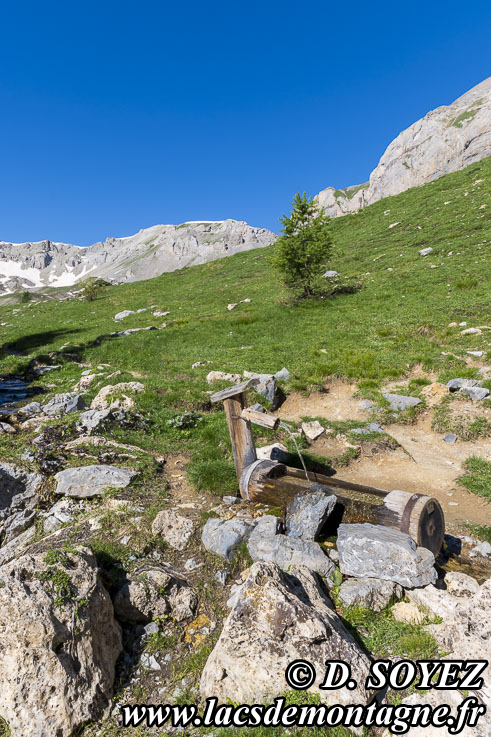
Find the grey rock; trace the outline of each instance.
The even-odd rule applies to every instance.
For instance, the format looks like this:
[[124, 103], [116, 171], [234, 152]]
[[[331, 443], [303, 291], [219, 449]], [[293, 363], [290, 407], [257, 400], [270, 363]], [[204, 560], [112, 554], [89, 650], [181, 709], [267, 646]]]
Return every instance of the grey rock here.
[[278, 380], [285, 380], [289, 379], [291, 374], [290, 373], [284, 366], [280, 371], [276, 372], [275, 377]]
[[81, 394], [69, 393], [56, 394], [47, 404], [42, 407], [43, 414], [51, 416], [59, 416], [81, 410], [86, 409], [86, 404]]
[[10, 726], [11, 734], [26, 737], [68, 737], [76, 732], [79, 726], [103, 716], [112, 696], [116, 661], [122, 649], [121, 630], [115, 619], [110, 596], [102, 584], [94, 554], [87, 548], [80, 547], [69, 553], [70, 565], [63, 569], [74, 592], [60, 607], [57, 592], [43, 576], [49, 570], [44, 551], [23, 556], [19, 559], [0, 568], [0, 683], [0, 712]]
[[350, 578], [342, 583], [339, 590], [339, 598], [345, 605], [350, 606], [357, 605], [377, 611], [380, 611], [386, 607], [393, 598], [402, 598], [404, 591], [401, 585], [391, 581], [373, 578]]
[[0, 548], [0, 567], [8, 563], [21, 554], [33, 539], [35, 535], [35, 528], [33, 524], [23, 532], [12, 539]]
[[[87, 247], [52, 242], [47, 240], [36, 243], [14, 244], [0, 241], [0, 292], [30, 288], [75, 284], [89, 269], [91, 276], [103, 278], [113, 283], [132, 282], [150, 278], [193, 264], [200, 264], [240, 252], [271, 245], [276, 240], [276, 235], [267, 229], [253, 227], [244, 222], [229, 219], [219, 222], [190, 222], [177, 225], [158, 225], [141, 230], [133, 236], [122, 238], [110, 238]], [[10, 275], [2, 271], [1, 263], [14, 263], [20, 274], [27, 269], [36, 276], [36, 281], [18, 276], [11, 285], [1, 279]]]
[[253, 374], [253, 378], [259, 378], [260, 382], [255, 388], [258, 393], [259, 393], [272, 404], [272, 408], [276, 410], [278, 398], [275, 374]]
[[374, 403], [370, 400], [361, 400], [358, 405], [360, 409], [365, 410], [366, 410], [370, 409], [374, 407]]
[[204, 526], [202, 533], [202, 542], [206, 550], [226, 559], [230, 561], [237, 547], [250, 533], [253, 528], [251, 524], [239, 519], [224, 520], [216, 518], [210, 518]]
[[284, 570], [288, 570], [292, 566], [301, 566], [329, 577], [335, 567], [334, 563], [325, 555], [318, 543], [290, 536], [275, 534], [279, 521], [270, 514], [261, 519], [249, 537], [248, 544], [249, 553], [254, 561], [262, 561], [274, 563]]
[[433, 250], [433, 248], [432, 247], [428, 247], [420, 250], [419, 253], [422, 256], [426, 256], [430, 254]]
[[459, 392], [469, 397], [473, 401], [480, 401], [488, 397], [490, 392], [487, 388], [475, 386], [473, 387], [462, 387]]
[[36, 521], [36, 511], [31, 509], [23, 509], [8, 517], [6, 522], [3, 528], [0, 532], [0, 536], [2, 536], [2, 545], [5, 545], [29, 528]]
[[366, 523], [368, 524], [341, 524], [338, 529], [337, 545], [341, 572], [349, 576], [377, 578], [393, 581], [407, 588], [419, 587], [435, 582], [437, 578], [434, 555], [427, 548], [418, 547], [409, 536], [398, 530]]
[[445, 174], [460, 170], [472, 163], [483, 159], [491, 155], [491, 78], [488, 77], [449, 105], [439, 106], [399, 134], [390, 144], [370, 176], [369, 182], [340, 190], [329, 187], [318, 194], [317, 199], [328, 215], [334, 217], [356, 211], [381, 199], [434, 180]]
[[322, 491], [314, 491], [314, 492], [295, 496], [289, 504], [286, 511], [286, 535], [300, 538], [307, 541], [313, 541], [320, 531], [336, 505], [336, 496], [332, 495], [328, 495]]
[[104, 410], [94, 410], [90, 409], [80, 414], [79, 421], [81, 430], [84, 434], [89, 435], [96, 430], [97, 430], [101, 423], [105, 421], [111, 414], [111, 410], [108, 409]]
[[118, 321], [123, 319], [129, 316], [130, 315], [135, 314], [135, 311], [131, 310], [124, 310], [114, 315], [114, 320]]
[[170, 614], [177, 622], [193, 616], [196, 609], [198, 601], [195, 594], [185, 581], [177, 578], [164, 565], [147, 561], [137, 561], [127, 574], [127, 580], [117, 592], [114, 598], [114, 607], [116, 615], [121, 621], [137, 623], [148, 623], [155, 619], [164, 618]]
[[333, 270], [327, 270], [323, 275], [324, 278], [329, 278], [329, 279], [338, 277], [339, 275], [339, 273], [337, 271]]
[[229, 506], [231, 506], [239, 503], [243, 500], [239, 497], [235, 496], [227, 496], [227, 495], [222, 498], [224, 503]]
[[444, 442], [452, 444], [456, 443], [457, 439], [457, 437], [455, 434], [451, 433], [447, 433], [444, 437], [443, 435], [443, 440]]
[[41, 414], [42, 410], [42, 405], [38, 402], [34, 401], [18, 409], [17, 413], [21, 416], [28, 419], [36, 415]]
[[405, 410], [405, 409], [416, 406], [422, 402], [419, 398], [409, 396], [399, 395], [388, 393], [384, 393], [383, 396], [389, 403], [391, 409], [395, 411]]
[[152, 523], [152, 531], [154, 535], [160, 535], [170, 546], [176, 550], [183, 550], [186, 546], [194, 530], [194, 524], [192, 520], [178, 514], [175, 510], [170, 509], [161, 511], [158, 513]]
[[351, 432], [358, 435], [365, 435], [370, 434], [370, 430], [367, 428], [356, 428], [350, 431]]
[[42, 475], [34, 473], [28, 473], [12, 464], [0, 462], [0, 520], [4, 519], [22, 509], [33, 509], [36, 505], [43, 482]]
[[373, 423], [369, 423], [368, 428], [369, 431], [372, 432], [384, 433], [386, 432], [380, 424], [371, 422]]
[[307, 422], [302, 422], [301, 428], [304, 434], [310, 441], [314, 441], [324, 433], [325, 429], [318, 420]]
[[129, 335], [143, 331], [148, 331], [157, 330], [156, 326], [146, 326], [148, 327], [126, 329], [126, 330], [112, 332], [111, 335], [115, 337], [120, 336], [125, 336]]
[[151, 670], [157, 670], [155, 671], [161, 670], [161, 667], [155, 657], [155, 656], [147, 653], [143, 653], [140, 660], [142, 666]]
[[220, 570], [215, 572], [215, 580], [222, 585], [225, 585], [226, 581], [228, 577], [228, 573], [224, 570]]
[[81, 509], [80, 503], [77, 503], [69, 499], [61, 499], [51, 507], [45, 515], [43, 523], [43, 531], [46, 533], [51, 533], [73, 520], [76, 511]]
[[459, 390], [465, 387], [465, 388], [479, 386], [481, 385], [481, 382], [471, 379], [460, 378], [456, 378], [449, 381], [446, 385], [450, 392], [454, 392]]
[[470, 552], [470, 557], [474, 558], [478, 555], [489, 557], [491, 556], [491, 545], [488, 541], [483, 541], [476, 545]]
[[2, 422], [0, 422], [0, 434], [7, 433], [15, 433], [16, 431], [14, 427], [8, 423]]
[[49, 366], [38, 366], [33, 369], [33, 372], [38, 376], [42, 376], [52, 371], [56, 370], [60, 368], [60, 365], [53, 365]]
[[157, 623], [156, 622], [152, 622], [144, 626], [145, 635], [156, 634], [159, 632], [159, 627]]
[[255, 563], [249, 570], [246, 580], [235, 593], [230, 612], [224, 624], [220, 637], [206, 663], [201, 677], [200, 688], [203, 697], [216, 696], [221, 704], [231, 700], [240, 703], [269, 703], [269, 698], [285, 691], [285, 670], [288, 664], [299, 659], [311, 662], [318, 674], [324, 672], [327, 660], [342, 660], [351, 664], [353, 678], [358, 685], [354, 691], [344, 688], [332, 691], [318, 689], [319, 679], [310, 690], [324, 702], [341, 704], [368, 703], [375, 696], [375, 692], [367, 692], [364, 687], [370, 664], [370, 660], [348, 631], [333, 609], [333, 605], [316, 575], [305, 569], [294, 567], [287, 574], [271, 563]]
[[60, 495], [79, 498], [87, 498], [101, 495], [107, 488], [125, 488], [137, 474], [135, 471], [108, 465], [93, 465], [70, 468], [55, 474], [56, 488], [55, 492]]

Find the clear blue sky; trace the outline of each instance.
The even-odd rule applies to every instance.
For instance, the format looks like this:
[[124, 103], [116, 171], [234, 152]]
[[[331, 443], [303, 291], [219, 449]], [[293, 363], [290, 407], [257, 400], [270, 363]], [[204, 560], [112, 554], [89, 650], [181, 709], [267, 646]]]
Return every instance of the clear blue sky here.
[[450, 102], [491, 73], [491, 4], [483, 2], [298, 2], [194, 2], [86, 0], [82, 2], [3, 2], [0, 11], [0, 240], [18, 241], [48, 239], [86, 245], [109, 236], [124, 236], [156, 223], [177, 223], [186, 220], [235, 218], [277, 230], [279, 215], [288, 210], [292, 195], [298, 190], [313, 194], [330, 184], [339, 187], [364, 182], [394, 135], [433, 108]]

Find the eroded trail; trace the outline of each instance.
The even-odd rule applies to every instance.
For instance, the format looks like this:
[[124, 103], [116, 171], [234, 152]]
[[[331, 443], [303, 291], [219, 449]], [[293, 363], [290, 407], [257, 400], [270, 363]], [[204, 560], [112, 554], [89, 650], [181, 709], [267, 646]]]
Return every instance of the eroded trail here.
[[[470, 455], [477, 455], [487, 459], [491, 458], [491, 438], [483, 438], [470, 442], [459, 440], [454, 444], [443, 442], [443, 434], [431, 430], [434, 408], [422, 412], [414, 424], [408, 425], [394, 423], [383, 427], [387, 433], [398, 442], [399, 447], [381, 446], [363, 442], [363, 435], [358, 443], [361, 447], [360, 455], [347, 466], [337, 470], [340, 478], [389, 490], [398, 489], [427, 494], [438, 499], [442, 505], [448, 524], [467, 522], [478, 524], [490, 524], [491, 506], [487, 500], [469, 492], [458, 484], [457, 479], [464, 474], [463, 464]], [[344, 383], [335, 383], [330, 386], [328, 393], [314, 393], [307, 397], [291, 393], [277, 414], [284, 420], [298, 421], [303, 417], [321, 417], [331, 420], [359, 420], [362, 426], [367, 419], [367, 414], [360, 406], [360, 399], [355, 397], [356, 385]], [[311, 451], [330, 458], [340, 452], [344, 442], [338, 438], [322, 436], [311, 444]], [[477, 411], [484, 415], [491, 415], [489, 408], [477, 408], [475, 403], [469, 402], [469, 411]]]

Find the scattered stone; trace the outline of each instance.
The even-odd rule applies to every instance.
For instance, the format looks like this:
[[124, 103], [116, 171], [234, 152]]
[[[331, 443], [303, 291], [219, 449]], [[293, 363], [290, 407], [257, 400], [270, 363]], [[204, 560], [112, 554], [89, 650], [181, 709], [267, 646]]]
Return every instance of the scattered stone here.
[[56, 394], [47, 404], [42, 407], [43, 414], [50, 416], [59, 416], [84, 409], [86, 408], [86, 404], [81, 394], [71, 393]]
[[361, 402], [360, 400], [358, 407], [362, 410], [367, 410], [371, 409], [375, 406], [373, 402], [370, 400], [362, 400]]
[[262, 561], [274, 563], [284, 570], [288, 570], [292, 566], [301, 566], [317, 572], [329, 578], [335, 567], [334, 563], [326, 556], [318, 543], [291, 536], [276, 534], [280, 520], [270, 514], [260, 518], [248, 541], [248, 547], [249, 553], [254, 561]]
[[203, 366], [212, 364], [211, 363], [211, 361], [198, 361], [192, 364], [192, 369], [194, 369]]
[[38, 366], [33, 369], [33, 373], [38, 376], [42, 376], [50, 372], [58, 369], [62, 367], [59, 365], [53, 365], [51, 366]]
[[446, 385], [450, 392], [455, 392], [465, 387], [469, 387], [480, 386], [480, 384], [477, 380], [461, 378], [456, 378], [449, 381]]
[[161, 667], [155, 657], [155, 656], [148, 653], [143, 653], [140, 659], [140, 662], [142, 666], [151, 670], [155, 670], [156, 671], [161, 670]]
[[231, 506], [239, 503], [243, 500], [239, 497], [235, 496], [229, 496], [227, 495], [222, 498], [224, 503], [229, 506]]
[[380, 424], [371, 422], [368, 426], [368, 430], [371, 432], [386, 433], [386, 432]]
[[467, 351], [467, 354], [472, 356], [475, 357], [479, 358], [483, 357], [484, 353], [484, 351]]
[[389, 225], [389, 229], [391, 229], [401, 224], [401, 221], [397, 221]]
[[470, 551], [470, 557], [474, 558], [479, 555], [486, 557], [491, 557], [491, 544], [486, 541], [481, 542]]
[[135, 311], [131, 310], [125, 310], [118, 313], [114, 316], [114, 320], [118, 321], [123, 319], [129, 316], [130, 315], [135, 314]]
[[399, 411], [414, 407], [421, 403], [421, 399], [414, 397], [394, 394], [388, 393], [384, 393], [383, 396], [389, 403], [390, 407], [393, 411]]
[[424, 613], [420, 611], [415, 604], [408, 602], [398, 602], [391, 608], [391, 612], [395, 620], [406, 624], [419, 625], [425, 621], [426, 617]]
[[461, 335], [466, 335], [473, 334], [480, 335], [482, 332], [482, 330], [478, 328], [467, 328], [461, 331]]
[[258, 374], [247, 371], [243, 371], [243, 378], [259, 378], [259, 383], [253, 388], [260, 394], [271, 403], [273, 410], [277, 408], [280, 396], [279, 396], [276, 383], [276, 378], [274, 374]]
[[460, 389], [460, 393], [465, 395], [469, 397], [473, 401], [480, 401], [489, 396], [489, 391], [487, 388], [475, 386], [473, 387], [465, 387], [465, 386]]
[[20, 408], [17, 413], [20, 416], [28, 419], [37, 415], [42, 412], [42, 405], [38, 402], [34, 401]]
[[209, 385], [217, 381], [222, 381], [227, 382], [233, 384], [237, 384], [242, 382], [242, 376], [239, 374], [233, 374], [220, 371], [211, 371], [206, 378]]
[[335, 495], [328, 495], [322, 491], [314, 491], [313, 493], [309, 493], [296, 496], [289, 504], [286, 511], [286, 535], [297, 537], [306, 541], [313, 541], [319, 533], [336, 505], [337, 500]]
[[382, 611], [389, 603], [394, 598], [401, 598], [404, 592], [402, 587], [398, 584], [392, 581], [384, 580], [373, 578], [350, 578], [342, 583], [339, 590], [339, 598], [346, 606], [359, 605], [377, 611]]
[[338, 272], [334, 270], [327, 270], [323, 275], [324, 278], [332, 279], [340, 276]]
[[287, 380], [289, 379], [291, 374], [290, 373], [284, 366], [280, 371], [276, 372], [275, 377], [278, 380]]
[[337, 545], [340, 561], [340, 569], [342, 573], [351, 576], [377, 578], [393, 581], [409, 588], [423, 586], [436, 581], [437, 573], [434, 567], [435, 557], [427, 548], [417, 547], [415, 542], [403, 532], [378, 525], [367, 524], [341, 524], [338, 529]]
[[144, 626], [144, 630], [146, 635], [154, 634], [158, 634], [159, 630], [159, 626], [156, 622], [152, 622]]
[[80, 505], [68, 499], [62, 499], [56, 503], [46, 512], [40, 516], [44, 517], [43, 524], [43, 530], [46, 534], [51, 533], [68, 523], [73, 519], [75, 513], [81, 508]]
[[184, 569], [187, 571], [192, 571], [200, 567], [203, 564], [199, 564], [194, 558], [191, 558], [186, 561], [184, 565]]
[[35, 510], [23, 509], [8, 517], [6, 522], [0, 532], [0, 537], [2, 537], [2, 545], [5, 545], [18, 536], [34, 524], [37, 515]]
[[222, 585], [225, 585], [226, 581], [228, 577], [228, 573], [224, 570], [220, 570], [215, 573], [215, 580]]
[[287, 447], [280, 443], [275, 443], [270, 445], [264, 446], [256, 449], [256, 454], [258, 459], [264, 460], [268, 460], [271, 458], [271, 454], [274, 449], [277, 448], [285, 452], [287, 451]]
[[102, 495], [107, 488], [126, 488], [137, 474], [135, 470], [124, 469], [109, 465], [91, 465], [87, 466], [69, 468], [57, 473], [54, 478], [57, 483], [55, 493], [64, 496], [79, 498], [88, 498]]
[[428, 247], [420, 250], [419, 253], [421, 256], [426, 256], [430, 254], [433, 250], [433, 248], [429, 247]]
[[254, 526], [243, 520], [237, 519], [224, 520], [216, 518], [210, 518], [204, 526], [202, 533], [202, 542], [206, 550], [226, 559], [230, 561], [237, 547], [250, 533]]
[[147, 623], [155, 619], [165, 618], [169, 614], [178, 621], [182, 621], [194, 615], [198, 601], [196, 595], [184, 580], [178, 579], [174, 576], [162, 565], [148, 561], [138, 561], [127, 575], [128, 579], [118, 591], [114, 599], [114, 607], [117, 617], [123, 621], [137, 623]]
[[314, 421], [302, 423], [301, 428], [305, 436], [311, 441], [315, 441], [318, 437], [324, 433], [324, 428], [319, 421], [315, 420]]
[[168, 311], [156, 311], [151, 314], [156, 317], [164, 317], [170, 314], [170, 312]]
[[145, 386], [139, 382], [124, 382], [114, 385], [110, 385], [103, 387], [92, 401], [90, 407], [93, 410], [104, 410], [108, 409], [129, 410], [134, 407], [134, 401], [131, 395], [140, 393], [145, 390]]
[[100, 580], [95, 558], [89, 549], [81, 547], [69, 555], [71, 564], [62, 570], [67, 579], [67, 594], [61, 606], [59, 602], [60, 594], [50, 582], [51, 568], [45, 560], [45, 552], [25, 556], [0, 568], [0, 682], [0, 712], [8, 723], [12, 734], [27, 737], [54, 735], [69, 737], [79, 725], [98, 720], [110, 704], [115, 672], [115, 664], [122, 648], [120, 627], [115, 620], [111, 600]]
[[443, 441], [447, 443], [454, 444], [455, 444], [457, 440], [457, 436], [455, 434], [451, 433], [447, 433], [444, 437], [443, 435]]
[[439, 382], [434, 382], [424, 387], [421, 391], [421, 395], [425, 398], [426, 403], [428, 407], [432, 407], [437, 405], [441, 402], [444, 397], [448, 395], [449, 391], [448, 385], [446, 386]]
[[36, 530], [34, 524], [26, 530], [9, 541], [0, 548], [0, 567], [11, 561], [22, 553], [30, 542], [33, 540]]
[[479, 584], [476, 579], [464, 573], [455, 571], [446, 572], [445, 579], [445, 585], [446, 583], [448, 593], [453, 596], [462, 597], [470, 597], [479, 591]]
[[0, 422], [0, 434], [11, 434], [16, 432], [15, 428], [11, 425], [7, 423], [3, 422]]
[[[148, 331], [157, 330], [156, 326], [146, 326], [148, 327], [135, 328], [119, 331], [112, 332], [110, 335], [115, 337], [120, 336], [126, 336], [135, 333], [143, 331]], [[162, 327], [166, 327], [165, 323]]]
[[201, 677], [200, 688], [203, 697], [217, 697], [220, 703], [232, 700], [237, 703], [262, 703], [273, 694], [281, 694], [285, 689], [285, 668], [294, 660], [306, 660], [311, 662], [318, 673], [324, 672], [326, 660], [341, 660], [351, 664], [353, 680], [359, 685], [353, 690], [343, 688], [333, 691], [319, 690], [318, 683], [309, 690], [326, 702], [343, 704], [368, 703], [376, 693], [366, 691], [364, 687], [369, 670], [370, 660], [345, 627], [333, 608], [317, 577], [307, 570], [295, 567], [287, 574], [271, 563], [256, 563], [250, 569], [246, 580], [239, 589], [218, 641], [205, 666]]
[[359, 435], [366, 435], [370, 434], [370, 430], [366, 428], [356, 428], [352, 430], [349, 432]]
[[163, 510], [157, 514], [152, 523], [152, 533], [155, 535], [160, 535], [170, 546], [176, 550], [183, 550], [186, 546], [194, 530], [194, 522], [188, 518], [182, 516], [173, 510]]
[[79, 418], [80, 428], [84, 434], [89, 435], [98, 429], [101, 424], [111, 415], [111, 410], [108, 409], [104, 410], [97, 410], [91, 409], [81, 413]]

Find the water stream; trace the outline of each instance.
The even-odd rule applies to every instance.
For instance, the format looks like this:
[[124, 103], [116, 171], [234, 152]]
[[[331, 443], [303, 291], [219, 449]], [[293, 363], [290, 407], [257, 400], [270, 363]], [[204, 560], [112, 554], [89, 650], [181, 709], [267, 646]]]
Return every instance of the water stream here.
[[294, 444], [298, 455], [300, 459], [306, 478], [309, 482], [308, 472], [302, 455], [298, 445], [295, 437], [290, 428], [287, 424], [280, 420], [279, 426], [288, 433]]
[[7, 415], [11, 413], [17, 402], [23, 401], [37, 392], [30, 387], [30, 382], [19, 376], [7, 375], [0, 376], [0, 415]]

